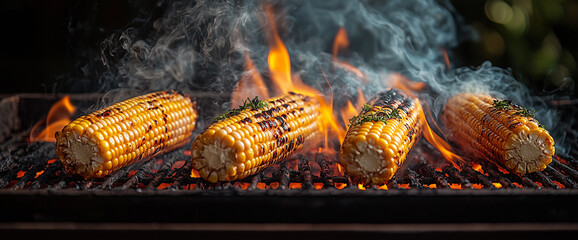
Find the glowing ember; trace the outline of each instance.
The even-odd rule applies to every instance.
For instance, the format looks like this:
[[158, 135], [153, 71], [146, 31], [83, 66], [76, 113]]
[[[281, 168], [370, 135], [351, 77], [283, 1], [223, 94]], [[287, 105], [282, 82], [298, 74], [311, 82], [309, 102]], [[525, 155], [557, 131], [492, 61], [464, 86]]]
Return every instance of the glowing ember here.
[[398, 187], [402, 189], [411, 189], [410, 185], [408, 184], [398, 184]]
[[31, 130], [29, 139], [31, 143], [32, 142], [42, 141], [47, 142], [56, 142], [55, 133], [65, 127], [71, 121], [70, 116], [75, 112], [76, 108], [71, 104], [69, 96], [67, 95], [62, 99], [57, 102], [51, 107], [46, 118], [36, 123]]
[[184, 155], [189, 156], [191, 156], [191, 151], [189, 150], [185, 150], [184, 153]]
[[258, 184], [257, 182], [256, 188], [258, 189], [263, 189], [261, 190], [266, 189], [267, 189], [267, 185], [265, 183], [261, 182], [260, 182]]
[[383, 190], [388, 190], [387, 184], [386, 186], [385, 184], [383, 185], [378, 187], [378, 189]]
[[180, 168], [183, 166], [184, 166], [184, 165], [186, 161], [175, 161], [171, 168], [173, 170]]
[[23, 177], [26, 172], [27, 171], [24, 171], [20, 170], [17, 174], [17, 178], [19, 178]]
[[270, 182], [269, 188], [272, 189], [278, 189], [279, 185], [279, 182], [272, 182], [271, 184]]
[[564, 188], [566, 187], [561, 183], [557, 181], [551, 181], [557, 185], [559, 186], [557, 187]]
[[434, 184], [427, 185], [428, 188], [433, 189], [437, 188], [437, 186], [434, 182]]
[[452, 189], [462, 189], [462, 185], [460, 184], [452, 183], [448, 185], [450, 186], [449, 187]]
[[472, 184], [472, 188], [477, 189], [482, 189], [484, 186], [481, 184], [479, 184], [475, 183], [477, 184]]
[[201, 177], [199, 173], [194, 169], [192, 169], [190, 177], [191, 176], [193, 178], [199, 178]]
[[501, 188], [503, 186], [499, 183], [493, 182], [495, 183], [491, 183], [497, 188]]
[[240, 184], [239, 188], [243, 190], [249, 189], [247, 188], [251, 185], [248, 183], [240, 183]]
[[476, 171], [483, 173], [483, 170], [481, 165], [473, 163], [475, 164], [472, 165], [472, 169], [474, 169]]
[[511, 183], [517, 187], [522, 188], [524, 187], [520, 184], [516, 182]]
[[162, 183], [156, 188], [160, 190], [161, 190], [166, 188], [172, 185], [168, 183]]
[[289, 186], [290, 189], [301, 189], [302, 187], [302, 183], [290, 183]]
[[509, 174], [509, 171], [499, 166], [497, 166], [499, 171], [505, 174]]
[[35, 176], [35, 178], [37, 178], [45, 172], [46, 171], [42, 170], [38, 172], [37, 172]]
[[358, 189], [361, 190], [366, 190], [365, 186], [362, 185], [364, 184], [358, 184]]
[[313, 183], [314, 188], [320, 190], [318, 189], [323, 189], [324, 184], [322, 183]]
[[335, 188], [338, 189], [342, 189], [348, 186], [346, 185], [348, 184], [342, 183], [334, 183]]

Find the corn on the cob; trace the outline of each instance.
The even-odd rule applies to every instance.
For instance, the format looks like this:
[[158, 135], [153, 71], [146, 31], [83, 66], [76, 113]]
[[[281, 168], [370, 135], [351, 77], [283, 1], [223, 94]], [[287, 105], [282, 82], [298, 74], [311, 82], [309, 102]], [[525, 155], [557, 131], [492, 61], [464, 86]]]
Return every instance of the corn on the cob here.
[[500, 101], [488, 95], [478, 94], [460, 93], [450, 99], [445, 106], [440, 119], [449, 131], [449, 139], [457, 144], [465, 151], [472, 154], [477, 158], [489, 160], [517, 174], [523, 174], [543, 170], [552, 160], [551, 158], [555, 152], [554, 141], [547, 131], [536, 121], [526, 109], [506, 101]]
[[207, 128], [194, 140], [191, 152], [192, 156], [192, 167], [199, 172], [200, 176], [210, 182], [225, 181], [230, 181], [243, 178], [253, 174], [283, 159], [292, 153], [303, 148], [304, 144], [312, 141], [323, 127], [321, 122], [319, 110], [320, 104], [316, 99], [299, 94], [291, 93], [284, 96], [269, 99], [265, 102], [254, 99], [252, 107], [241, 107], [222, 120], [215, 122]]
[[380, 94], [372, 100], [373, 106], [366, 105], [360, 115], [351, 119], [351, 125], [342, 144], [339, 161], [349, 174], [358, 182], [366, 184], [383, 184], [393, 177], [398, 168], [402, 165], [411, 150], [421, 135], [421, 129], [424, 121], [418, 116], [422, 106], [414, 98], [408, 97], [396, 90], [390, 90]]
[[175, 92], [167, 92], [163, 91], [140, 96], [123, 101], [81, 117], [73, 121], [56, 134], [57, 144], [56, 150], [58, 158], [62, 163], [67, 171], [85, 178], [105, 176], [123, 167], [148, 157], [175, 149], [185, 144], [189, 139], [195, 126], [197, 115], [195, 102]]

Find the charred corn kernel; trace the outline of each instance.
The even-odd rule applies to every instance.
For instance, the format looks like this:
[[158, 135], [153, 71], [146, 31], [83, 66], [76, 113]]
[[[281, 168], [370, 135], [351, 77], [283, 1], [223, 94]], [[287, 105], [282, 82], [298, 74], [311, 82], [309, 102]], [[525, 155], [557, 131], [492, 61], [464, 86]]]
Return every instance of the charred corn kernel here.
[[540, 126], [534, 118], [522, 107], [515, 105], [500, 106], [496, 103], [505, 103], [488, 95], [464, 93], [460, 93], [450, 99], [445, 106], [441, 118], [442, 122], [448, 130], [448, 138], [462, 148], [461, 149], [477, 158], [491, 161], [517, 174], [522, 174], [544, 170], [551, 161], [555, 151], [553, 138], [549, 134], [547, 130]]
[[319, 115], [319, 102], [315, 99], [299, 94], [291, 93], [287, 95], [266, 100], [267, 105], [262, 108], [250, 108], [242, 110], [234, 115], [216, 122], [207, 127], [202, 133], [198, 135], [193, 143], [191, 153], [197, 153], [192, 156], [192, 163], [193, 169], [197, 170], [203, 178], [211, 182], [222, 181], [230, 181], [247, 177], [285, 158], [292, 153], [303, 148], [304, 145], [318, 135], [322, 125]]
[[367, 106], [358, 116], [354, 118], [343, 142], [339, 159], [340, 163], [357, 182], [365, 184], [384, 184], [392, 177], [405, 160], [407, 156], [421, 135], [421, 129], [424, 123], [419, 117], [421, 106], [417, 100], [407, 96], [396, 90], [390, 90], [380, 94], [372, 100], [373, 106]]
[[196, 123], [197, 114], [196, 109], [196, 104], [189, 99], [175, 92], [158, 92], [140, 96], [123, 101], [81, 117], [73, 121], [56, 134], [57, 143], [56, 150], [58, 157], [68, 172], [87, 178], [104, 176], [130, 164], [157, 154], [173, 150], [185, 144], [190, 138]]

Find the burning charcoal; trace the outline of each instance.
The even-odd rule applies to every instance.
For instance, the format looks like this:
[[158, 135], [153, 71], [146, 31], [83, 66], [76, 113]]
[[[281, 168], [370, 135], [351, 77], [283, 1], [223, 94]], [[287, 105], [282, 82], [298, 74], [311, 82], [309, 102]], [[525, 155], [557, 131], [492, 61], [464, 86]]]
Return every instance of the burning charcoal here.
[[319, 165], [321, 169], [320, 175], [323, 181], [324, 188], [334, 188], [334, 185], [333, 176], [329, 168], [329, 164], [328, 164], [326, 159], [320, 154], [316, 154], [316, 160]]
[[157, 92], [129, 99], [112, 105], [77, 119], [69, 124], [60, 132], [56, 133], [58, 158], [68, 172], [87, 178], [105, 176], [123, 167], [158, 154], [173, 150], [184, 145], [189, 141], [196, 123], [196, 105], [190, 99], [175, 92]]
[[421, 174], [427, 177], [434, 179], [437, 188], [449, 188], [449, 187], [448, 183], [443, 174], [437, 171], [436, 171], [431, 167], [428, 165], [424, 164], [417, 170], [419, 170]]
[[462, 188], [467, 188], [471, 189], [472, 187], [471, 182], [466, 178], [462, 177], [457, 169], [451, 166], [447, 166], [443, 168], [443, 172], [447, 174], [452, 180], [452, 182], [458, 182], [461, 184]]
[[412, 188], [420, 189], [424, 188], [424, 187], [420, 180], [420, 176], [418, 173], [411, 169], [408, 169], [407, 179], [409, 180], [409, 186]]
[[495, 189], [495, 187], [491, 181], [484, 175], [479, 172], [474, 170], [468, 166], [463, 166], [462, 174], [463, 173], [465, 173], [471, 177], [475, 179], [480, 183], [486, 187], [486, 188]]
[[281, 189], [285, 189], [289, 188], [290, 180], [290, 173], [291, 169], [289, 169], [287, 162], [282, 162], [280, 170], [281, 172], [279, 183], [279, 188]]
[[265, 101], [261, 101], [256, 98], [247, 102], [238, 109], [234, 109], [223, 115], [218, 117], [215, 122], [202, 132], [195, 140], [191, 151], [193, 168], [198, 171], [201, 177], [213, 183], [220, 181], [230, 181], [240, 179], [252, 175], [277, 162], [283, 160], [292, 153], [303, 148], [308, 143], [317, 136], [323, 123], [319, 113], [320, 103], [314, 98], [299, 94], [291, 93], [284, 96], [269, 99]]
[[158, 185], [160, 184], [167, 174], [171, 168], [175, 160], [175, 158], [167, 158], [169, 159], [164, 158], [163, 164], [161, 167], [154, 176], [152, 180], [148, 184], [147, 188], [152, 189], [157, 189]]
[[258, 174], [257, 174], [251, 179], [251, 183], [249, 187], [248, 186], [248, 190], [256, 190], [257, 188], [258, 183], [260, 182], [262, 178], [262, 174], [260, 173]]
[[488, 95], [462, 93], [454, 96], [446, 104], [441, 117], [442, 122], [450, 131], [449, 137], [452, 141], [457, 143], [462, 149], [469, 150], [478, 158], [487, 159], [507, 168], [511, 172], [522, 174], [544, 170], [551, 161], [554, 151], [554, 141], [547, 131], [533, 117], [533, 113], [506, 100], [500, 101]]
[[373, 183], [378, 185], [385, 184], [395, 173], [403, 163], [421, 135], [421, 128], [424, 123], [419, 116], [422, 107], [415, 98], [409, 97], [397, 90], [388, 90], [372, 100], [373, 106], [366, 105], [360, 114], [351, 120], [351, 124], [341, 148], [339, 162], [357, 182], [365, 184]]

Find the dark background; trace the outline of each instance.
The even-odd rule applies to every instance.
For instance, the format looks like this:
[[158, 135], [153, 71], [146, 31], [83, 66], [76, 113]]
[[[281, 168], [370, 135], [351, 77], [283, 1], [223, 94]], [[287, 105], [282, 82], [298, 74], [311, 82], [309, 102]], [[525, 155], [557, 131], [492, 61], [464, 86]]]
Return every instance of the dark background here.
[[[29, 1], [0, 1], [0, 25], [3, 32], [3, 47], [0, 56], [0, 78], [2, 82], [0, 93], [14, 93], [33, 92], [42, 93], [65, 92], [92, 92], [98, 89], [93, 80], [97, 78], [102, 66], [98, 66], [100, 43], [113, 33], [130, 26], [140, 26], [149, 20], [155, 11], [159, 11], [159, 4], [154, 1], [121, 1], [111, 0], [89, 1], [56, 0], [48, 1]], [[462, 62], [454, 63], [454, 67], [465, 66], [477, 66], [487, 59], [495, 65], [511, 69], [515, 77], [526, 84], [537, 94], [549, 93], [575, 96], [574, 90], [576, 85], [578, 53], [578, 0], [489, 0], [477, 0], [459, 1], [451, 1], [457, 10], [479, 34], [479, 41], [466, 42], [454, 50]], [[504, 19], [510, 19], [510, 23], [504, 23]], [[88, 84], [78, 84], [84, 80]], [[523, 27], [519, 27], [522, 20]]]

